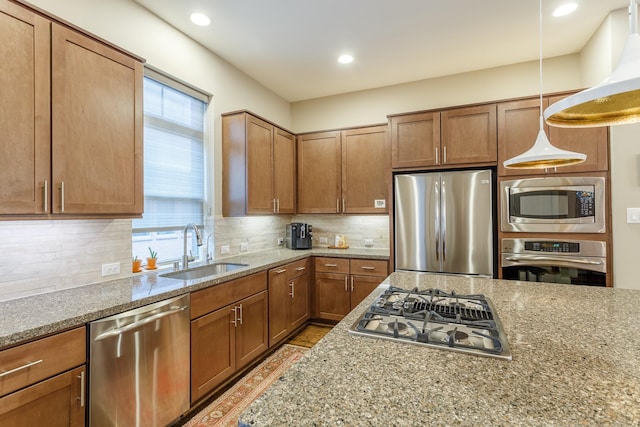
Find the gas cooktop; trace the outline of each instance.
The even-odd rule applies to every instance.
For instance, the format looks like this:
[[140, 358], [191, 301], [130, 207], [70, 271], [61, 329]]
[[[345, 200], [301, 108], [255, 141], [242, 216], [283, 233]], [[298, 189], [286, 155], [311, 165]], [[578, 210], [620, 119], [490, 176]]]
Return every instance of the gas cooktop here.
[[453, 291], [447, 292], [437, 289], [429, 289], [420, 291], [416, 288], [412, 290], [388, 287], [348, 330], [350, 334], [381, 338], [396, 341], [508, 360], [512, 359], [508, 344], [500, 322], [490, 300], [481, 294], [463, 295]]

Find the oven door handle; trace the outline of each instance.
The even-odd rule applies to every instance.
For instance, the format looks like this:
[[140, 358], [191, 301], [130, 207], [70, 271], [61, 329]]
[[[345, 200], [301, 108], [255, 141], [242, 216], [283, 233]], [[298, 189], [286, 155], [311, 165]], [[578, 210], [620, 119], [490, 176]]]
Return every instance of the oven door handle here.
[[587, 260], [583, 259], [558, 257], [536, 256], [509, 256], [504, 259], [509, 261], [516, 262], [539, 261], [548, 261], [570, 263], [578, 264], [595, 265], [601, 265], [604, 263], [600, 260], [596, 261], [592, 260]]

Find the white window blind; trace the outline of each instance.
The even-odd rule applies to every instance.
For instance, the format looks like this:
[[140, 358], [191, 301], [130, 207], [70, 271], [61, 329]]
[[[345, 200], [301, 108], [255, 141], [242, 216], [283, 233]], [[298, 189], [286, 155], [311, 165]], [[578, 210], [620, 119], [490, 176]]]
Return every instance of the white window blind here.
[[133, 232], [181, 230], [189, 223], [203, 226], [203, 209], [205, 172], [204, 159], [204, 119], [207, 106], [206, 95], [197, 96], [194, 90], [172, 81], [166, 77], [152, 72], [147, 72], [144, 81], [144, 193], [145, 201], [143, 218], [133, 220]]

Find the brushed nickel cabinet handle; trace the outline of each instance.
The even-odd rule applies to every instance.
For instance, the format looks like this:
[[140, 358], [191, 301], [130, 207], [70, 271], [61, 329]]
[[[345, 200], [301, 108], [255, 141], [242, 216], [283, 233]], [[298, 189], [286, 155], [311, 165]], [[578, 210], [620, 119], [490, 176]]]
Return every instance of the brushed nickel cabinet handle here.
[[45, 212], [45, 214], [48, 210], [48, 180], [44, 180], [43, 191], [43, 212]]
[[239, 308], [240, 315], [239, 317], [240, 325], [244, 324], [243, 323], [243, 305], [241, 304], [240, 303]]
[[339, 213], [340, 211], [340, 200], [338, 199], [336, 199], [336, 212]]
[[6, 371], [1, 372], [0, 374], [0, 378], [22, 370], [38, 364], [43, 362], [43, 359], [38, 360], [33, 362], [29, 362], [23, 365], [13, 369]]
[[446, 164], [447, 162], [447, 151], [446, 147], [447, 146], [443, 147], [443, 164]]
[[229, 323], [232, 323], [236, 329], [238, 325], [237, 308], [236, 306], [235, 306], [230, 310], [232, 310], [234, 317], [234, 319]]
[[346, 206], [345, 199], [342, 199], [342, 213], [345, 213], [346, 211]]
[[77, 378], [80, 380], [80, 396], [76, 399], [80, 400], [80, 406], [83, 407], [85, 406], [85, 371], [83, 370]]
[[295, 284], [292, 280], [289, 284], [289, 285], [291, 288], [291, 293], [289, 294], [292, 298], [292, 299], [296, 298], [294, 297], [295, 291]]
[[61, 192], [61, 212], [64, 212], [65, 208], [65, 204], [64, 185], [64, 181], [62, 181], [61, 184], [60, 188]]
[[288, 270], [285, 268], [278, 270], [275, 271], [276, 274], [281, 274], [286, 272]]
[[345, 276], [345, 292], [348, 292], [348, 276]]
[[298, 267], [297, 266], [296, 271], [302, 271], [306, 269], [306, 267], [302, 266], [304, 267]]
[[352, 275], [351, 277], [351, 290], [352, 294], [354, 290], [354, 279]]
[[279, 213], [280, 211], [280, 203], [279, 198], [276, 198], [276, 213]]
[[438, 164], [439, 162], [439, 149], [437, 146], [435, 149], [435, 163]]
[[274, 197], [272, 200], [272, 209], [274, 213], [277, 213], [276, 203], [276, 199]]
[[375, 267], [367, 266], [361, 266], [361, 269], [366, 270], [375, 270]]
[[336, 264], [325, 264], [325, 267], [338, 267], [338, 265]]

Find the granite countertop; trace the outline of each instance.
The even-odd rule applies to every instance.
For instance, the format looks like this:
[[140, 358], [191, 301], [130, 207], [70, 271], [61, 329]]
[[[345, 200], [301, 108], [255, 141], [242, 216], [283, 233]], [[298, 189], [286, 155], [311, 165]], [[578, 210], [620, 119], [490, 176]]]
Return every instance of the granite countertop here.
[[[310, 350], [240, 416], [241, 423], [253, 426], [433, 426], [456, 425], [526, 426], [639, 426], [640, 420], [640, 291], [617, 289], [396, 272]], [[513, 358], [509, 361], [348, 334], [348, 329], [380, 292], [385, 284], [405, 288], [454, 290], [460, 293], [481, 293], [490, 298], [504, 327]]]
[[[92, 284], [60, 291], [0, 302], [0, 349], [29, 340], [85, 324], [92, 321], [158, 301], [218, 284], [310, 256], [322, 256], [379, 259], [389, 260], [389, 249], [356, 248], [346, 249], [313, 248], [309, 250], [274, 249], [214, 260], [213, 262], [230, 262], [248, 264], [248, 266], [210, 278], [183, 280], [160, 277], [171, 269], [143, 273], [124, 278]], [[191, 264], [192, 268], [205, 264]]]

